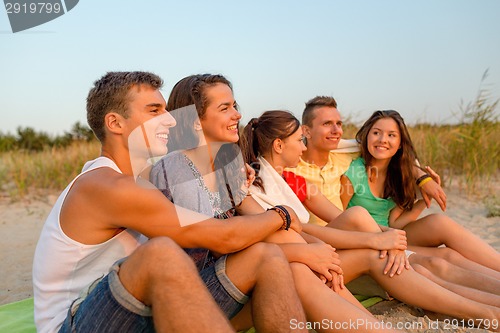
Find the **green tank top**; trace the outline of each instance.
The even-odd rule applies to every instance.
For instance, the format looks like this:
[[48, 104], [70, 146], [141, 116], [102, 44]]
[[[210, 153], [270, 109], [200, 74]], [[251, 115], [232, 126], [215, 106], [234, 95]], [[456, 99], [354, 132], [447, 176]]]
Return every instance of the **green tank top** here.
[[364, 159], [360, 157], [352, 162], [349, 168], [344, 174], [351, 182], [353, 187], [354, 193], [346, 208], [349, 208], [355, 206], [361, 206], [365, 208], [379, 225], [388, 226], [388, 221], [390, 212], [396, 205], [394, 201], [390, 198], [386, 199], [375, 197], [370, 190]]

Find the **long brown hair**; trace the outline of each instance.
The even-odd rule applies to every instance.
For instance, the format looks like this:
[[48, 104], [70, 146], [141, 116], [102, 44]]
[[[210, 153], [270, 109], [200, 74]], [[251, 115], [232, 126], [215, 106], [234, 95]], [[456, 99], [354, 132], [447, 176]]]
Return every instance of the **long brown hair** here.
[[252, 118], [243, 130], [243, 134], [240, 138], [240, 146], [245, 162], [252, 166], [256, 172], [256, 178], [253, 184], [258, 187], [263, 191], [265, 191], [261, 178], [259, 177], [260, 165], [257, 159], [258, 156], [267, 153], [271, 151], [274, 140], [278, 139], [284, 140], [296, 132], [300, 126], [300, 122], [293, 114], [288, 111], [278, 110], [265, 111], [259, 118]]
[[395, 121], [400, 131], [401, 147], [391, 159], [388, 166], [387, 175], [384, 186], [384, 198], [391, 197], [400, 208], [407, 210], [412, 209], [417, 194], [413, 170], [417, 156], [404, 120], [398, 112], [393, 110], [384, 110], [382, 111], [375, 111], [372, 115], [362, 126], [356, 135], [356, 140], [361, 144], [361, 156], [365, 160], [367, 172], [372, 163], [373, 157], [369, 152], [367, 145], [367, 139], [369, 132], [373, 126], [379, 119], [390, 118]]

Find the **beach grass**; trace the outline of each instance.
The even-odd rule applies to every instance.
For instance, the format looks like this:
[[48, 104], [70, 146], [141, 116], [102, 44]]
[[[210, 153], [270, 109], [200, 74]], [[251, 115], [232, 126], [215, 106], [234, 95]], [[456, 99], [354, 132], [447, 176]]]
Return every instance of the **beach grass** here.
[[[496, 193], [500, 167], [500, 125], [499, 116], [496, 110], [499, 99], [493, 99], [488, 89], [480, 88], [475, 99], [467, 105], [463, 103], [456, 115], [458, 121], [455, 125], [419, 123], [407, 126], [422, 166], [429, 165], [440, 174], [444, 186], [452, 182], [457, 182], [468, 194], [491, 195]], [[37, 190], [50, 190], [61, 191], [80, 171], [86, 161], [96, 158], [100, 152], [100, 143], [93, 138], [91, 130], [78, 122], [64, 138], [65, 145], [41, 146], [41, 150], [19, 149], [19, 147], [31, 147], [43, 138], [47, 142], [47, 135], [39, 135], [31, 130], [28, 134], [17, 138], [18, 147], [11, 150], [0, 150], [0, 193], [15, 198], [23, 197]], [[344, 122], [344, 138], [353, 138], [362, 123], [353, 121], [348, 115]], [[16, 146], [16, 138], [12, 136], [0, 136], [0, 147]], [[25, 136], [29, 136], [28, 145], [18, 145]], [[27, 131], [18, 130], [19, 134], [26, 134]], [[498, 204], [490, 204], [491, 207], [498, 207]], [[483, 82], [487, 75], [487, 70], [483, 77]]]
[[[429, 165], [441, 175], [444, 185], [452, 181], [458, 181], [469, 194], [480, 193], [484, 194], [491, 190], [490, 186], [499, 175], [500, 163], [500, 121], [487, 121], [483, 122], [454, 125], [442, 125], [420, 124], [408, 127], [422, 165]], [[23, 197], [38, 189], [44, 189], [60, 191], [79, 173], [85, 162], [98, 156], [100, 147], [99, 142], [95, 141], [87, 142], [75, 142], [65, 148], [47, 148], [39, 152], [23, 151], [12, 151], [0, 153], [0, 182], [3, 192], [14, 198]], [[343, 137], [350, 138], [354, 137], [358, 127], [347, 123]]]
[[485, 197], [483, 201], [485, 206], [487, 210], [487, 217], [493, 217], [500, 216], [500, 197], [495, 194], [494, 195]]
[[[468, 103], [462, 102], [458, 111], [454, 113], [456, 124], [439, 124], [419, 123], [407, 126], [420, 162], [422, 166], [428, 165], [440, 174], [444, 186], [452, 182], [456, 182], [469, 194], [488, 195], [495, 192], [494, 184], [498, 181], [500, 166], [500, 123], [497, 108], [500, 99], [494, 99], [485, 83], [489, 71], [485, 71], [475, 99]], [[344, 131], [344, 137], [354, 137], [362, 122], [357, 125], [353, 122], [347, 122]], [[405, 116], [402, 110], [401, 115]]]
[[22, 150], [11, 151], [0, 153], [0, 182], [2, 192], [14, 199], [23, 197], [38, 190], [48, 190], [61, 191], [81, 170], [85, 162], [98, 156], [100, 152], [100, 144], [96, 141], [87, 142], [83, 141], [79, 141], [63, 148], [46, 148], [37, 152]]

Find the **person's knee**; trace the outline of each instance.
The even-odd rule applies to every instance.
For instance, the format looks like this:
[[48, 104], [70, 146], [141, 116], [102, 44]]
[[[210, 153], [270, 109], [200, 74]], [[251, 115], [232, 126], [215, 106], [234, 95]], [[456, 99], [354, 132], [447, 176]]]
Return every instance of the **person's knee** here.
[[438, 213], [434, 213], [429, 215], [429, 218], [431, 218], [433, 222], [448, 223], [455, 223], [451, 218], [443, 214]]
[[[382, 271], [388, 259], [380, 259], [380, 250], [366, 249], [357, 249], [349, 251], [356, 251], [356, 257], [358, 258], [357, 263], [360, 267], [356, 267], [362, 272], [367, 273], [371, 271]], [[341, 258], [342, 261], [342, 255]]]
[[267, 272], [272, 271], [276, 272], [283, 269], [289, 266], [288, 260], [281, 249], [277, 244], [269, 243], [265, 243], [261, 242], [253, 245], [249, 248], [251, 255], [256, 266], [257, 271], [265, 271]]
[[432, 277], [432, 275], [429, 270], [420, 264], [412, 264], [413, 269], [418, 273], [423, 276], [429, 279], [433, 278]]
[[152, 273], [163, 270], [166, 265], [169, 269], [164, 271], [177, 273], [178, 274], [180, 270], [192, 270], [194, 267], [192, 261], [186, 253], [172, 240], [166, 237], [157, 237], [150, 240], [138, 249], [139, 254], [142, 265], [146, 266], [145, 269]]
[[359, 206], [355, 206], [346, 210], [344, 214], [348, 214], [349, 224], [357, 230], [369, 232], [373, 231], [373, 227], [379, 228], [377, 224], [373, 219], [369, 213], [364, 207]]
[[351, 214], [353, 214], [358, 217], [366, 217], [370, 216], [370, 215], [366, 208], [365, 208], [361, 206], [354, 206], [349, 208], [346, 210], [353, 213]]
[[424, 257], [423, 260], [423, 265], [428, 269], [435, 274], [444, 275], [442, 274], [447, 274], [449, 266], [449, 264], [445, 259], [438, 257], [432, 256], [428, 256], [430, 257]]
[[293, 230], [289, 229], [291, 230], [280, 230], [267, 237], [265, 241], [267, 242], [276, 243], [306, 243], [306, 242], [302, 236]]
[[283, 252], [278, 244], [270, 243], [260, 242], [253, 245], [249, 248], [253, 253], [256, 258], [261, 262], [270, 259], [277, 259], [279, 260], [286, 259]]
[[460, 260], [464, 258], [463, 257], [461, 254], [454, 250], [450, 248], [446, 247], [441, 247], [443, 248], [439, 248], [439, 257], [449, 262], [455, 262]]
[[[150, 240], [135, 250], [120, 266], [119, 275], [120, 280], [124, 287], [135, 297], [145, 304], [153, 304], [157, 292], [170, 288], [170, 290], [180, 290], [194, 278], [199, 278], [196, 268], [193, 262], [185, 252], [174, 242], [170, 239], [165, 237], [158, 237]], [[184, 279], [179, 279], [180, 275]]]
[[430, 222], [426, 224], [428, 228], [430, 232], [449, 232], [459, 226], [456, 222], [449, 217], [445, 215], [441, 214], [431, 214], [425, 218]]
[[143, 245], [142, 244], [144, 255], [151, 260], [158, 259], [162, 258], [166, 256], [171, 257], [175, 257], [181, 253], [182, 253], [182, 249], [172, 240], [166, 237], [156, 237], [151, 239]]

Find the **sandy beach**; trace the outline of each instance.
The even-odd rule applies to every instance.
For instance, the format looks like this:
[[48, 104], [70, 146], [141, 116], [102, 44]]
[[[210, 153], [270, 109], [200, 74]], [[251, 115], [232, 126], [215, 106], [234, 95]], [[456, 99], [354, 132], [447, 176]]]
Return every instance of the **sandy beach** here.
[[[0, 233], [2, 237], [0, 244], [0, 305], [23, 299], [32, 296], [31, 270], [34, 250], [44, 221], [57, 197], [58, 193], [51, 193], [47, 194], [41, 194], [13, 202], [8, 196], [0, 196]], [[500, 217], [487, 217], [487, 210], [480, 198], [468, 198], [457, 184], [445, 189], [448, 196], [448, 208], [445, 214], [451, 217], [474, 232], [498, 250], [500, 250]], [[398, 323], [405, 323], [404, 327], [409, 332], [488, 332], [485, 330], [461, 327], [456, 329], [443, 322], [437, 323], [432, 316], [427, 316], [425, 312], [396, 301], [386, 301], [378, 304], [369, 309], [381, 320], [393, 323], [394, 327]], [[432, 207], [425, 211], [425, 215], [441, 211], [434, 202]], [[498, 193], [500, 187], [495, 185], [491, 193]]]

